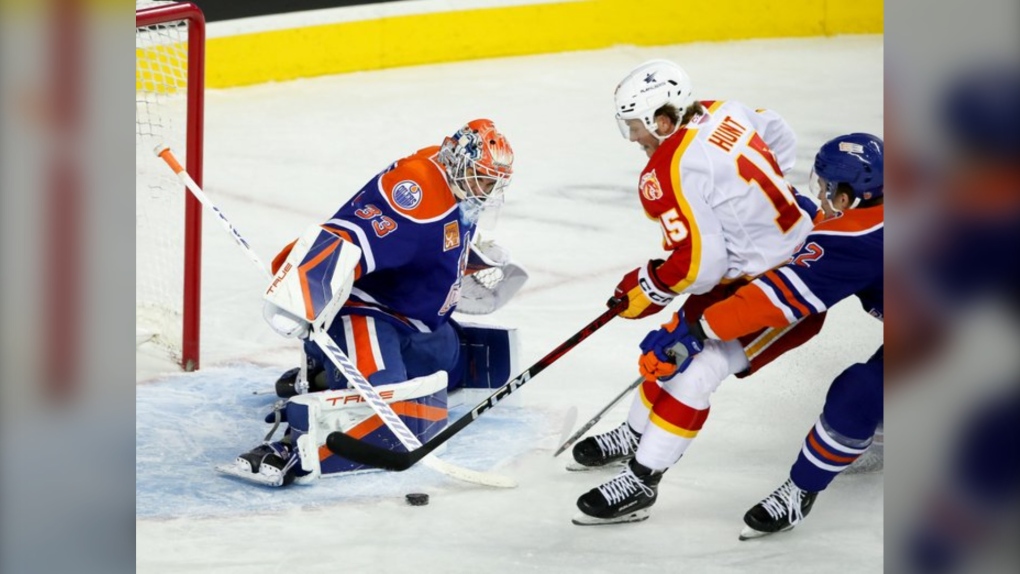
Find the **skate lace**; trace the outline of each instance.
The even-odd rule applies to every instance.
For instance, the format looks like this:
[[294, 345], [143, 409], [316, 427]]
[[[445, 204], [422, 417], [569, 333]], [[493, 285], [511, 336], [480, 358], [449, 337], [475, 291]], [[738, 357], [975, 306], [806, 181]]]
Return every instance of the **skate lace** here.
[[638, 490], [642, 491], [649, 497], [654, 496], [655, 492], [654, 489], [648, 486], [638, 478], [628, 466], [616, 477], [597, 488], [609, 504], [615, 504], [623, 500]]
[[798, 523], [803, 519], [801, 504], [802, 503], [803, 491], [794, 485], [790, 479], [767, 498], [762, 503], [765, 509], [772, 518], [776, 519], [785, 514], [792, 526]]
[[605, 456], [613, 456], [618, 454], [627, 455], [635, 448], [635, 438], [626, 423], [619, 427], [603, 435], [598, 435], [594, 437], [599, 447]]

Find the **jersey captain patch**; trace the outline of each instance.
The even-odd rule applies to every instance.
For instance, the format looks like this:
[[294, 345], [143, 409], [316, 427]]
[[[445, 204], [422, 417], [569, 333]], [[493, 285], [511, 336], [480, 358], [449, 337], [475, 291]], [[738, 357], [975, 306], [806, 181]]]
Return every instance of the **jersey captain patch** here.
[[663, 196], [663, 192], [654, 170], [643, 175], [640, 181], [639, 187], [641, 195], [650, 201], [655, 201], [659, 199]]
[[461, 244], [460, 238], [459, 225], [457, 221], [452, 221], [444, 225], [444, 252], [453, 249], [458, 248]]
[[419, 205], [422, 199], [422, 188], [415, 181], [409, 180], [404, 180], [395, 185], [392, 191], [392, 197], [395, 204], [399, 207], [408, 210], [413, 209]]

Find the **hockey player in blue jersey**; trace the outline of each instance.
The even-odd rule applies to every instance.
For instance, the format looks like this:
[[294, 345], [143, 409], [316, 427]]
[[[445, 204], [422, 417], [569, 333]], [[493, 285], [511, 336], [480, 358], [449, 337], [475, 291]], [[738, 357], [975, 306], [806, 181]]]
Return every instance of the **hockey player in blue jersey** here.
[[[788, 264], [762, 275], [730, 297], [709, 307], [698, 322], [688, 322], [680, 310], [674, 320], [642, 341], [641, 371], [647, 375], [667, 376], [686, 367], [692, 357], [701, 352], [707, 339], [728, 341], [765, 327], [779, 328], [811, 314], [819, 313], [855, 294], [867, 313], [882, 321], [883, 315], [884, 146], [882, 140], [869, 134], [851, 133], [826, 142], [816, 155], [812, 177], [819, 187], [819, 198], [827, 218], [818, 223]], [[790, 529], [808, 514], [819, 492], [867, 449], [883, 414], [883, 350], [882, 346], [868, 361], [850, 366], [831, 383], [822, 414], [808, 434], [787, 481], [745, 514], [742, 540]], [[655, 502], [656, 490], [623, 479], [612, 496], [618, 507], [646, 508]], [[577, 503], [598, 505], [606, 494], [594, 489]]]
[[[274, 282], [267, 292], [265, 316], [270, 325], [284, 336], [304, 339], [304, 366], [287, 371], [276, 384], [277, 395], [290, 401], [275, 416], [290, 423], [282, 441], [267, 442], [238, 457], [224, 472], [272, 486], [288, 485], [301, 468], [294, 437], [320, 426], [325, 431], [339, 429], [370, 442], [396, 446], [392, 432], [380, 421], [316, 343], [308, 339], [310, 328], [334, 300], [339, 307], [323, 324], [329, 336], [422, 442], [446, 424], [446, 391], [487, 376], [500, 377], [491, 386], [500, 386], [510, 375], [511, 331], [459, 325], [450, 319], [454, 310], [483, 315], [504, 305], [528, 278], [525, 270], [510, 261], [507, 251], [490, 242], [480, 244], [474, 236], [481, 211], [499, 206], [512, 174], [513, 150], [490, 120], [480, 119], [468, 123], [438, 146], [427, 147], [392, 164], [362, 187], [334, 215], [285, 248], [273, 261]], [[358, 469], [359, 465], [321, 450], [313, 465], [319, 475]], [[472, 363], [472, 349], [491, 347], [499, 365]]]

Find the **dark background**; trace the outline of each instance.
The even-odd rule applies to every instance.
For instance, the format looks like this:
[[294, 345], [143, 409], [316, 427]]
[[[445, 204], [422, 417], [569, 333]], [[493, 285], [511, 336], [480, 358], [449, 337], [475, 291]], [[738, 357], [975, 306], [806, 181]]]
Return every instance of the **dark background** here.
[[191, 0], [202, 9], [208, 22], [264, 15], [286, 13], [328, 8], [389, 2], [394, 0]]

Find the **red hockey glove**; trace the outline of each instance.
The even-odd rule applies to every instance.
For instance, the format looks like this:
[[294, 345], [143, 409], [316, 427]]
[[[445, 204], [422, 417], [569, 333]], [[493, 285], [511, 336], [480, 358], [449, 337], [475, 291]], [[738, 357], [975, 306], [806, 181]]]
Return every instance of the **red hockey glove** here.
[[620, 313], [621, 317], [632, 319], [642, 318], [658, 312], [671, 302], [677, 295], [660, 281], [654, 271], [664, 261], [656, 259], [649, 262], [645, 265], [626, 274], [615, 289], [614, 296], [607, 305], [611, 307], [614, 302], [619, 299], [624, 299], [628, 301], [627, 307]]
[[643, 353], [639, 360], [639, 369], [642, 375], [649, 378], [670, 378], [677, 372], [683, 372], [687, 367], [694, 356], [702, 351], [704, 347], [705, 335], [699, 323], [688, 324], [682, 309], [675, 314], [670, 322], [662, 325], [661, 329], [649, 333], [639, 345]]

